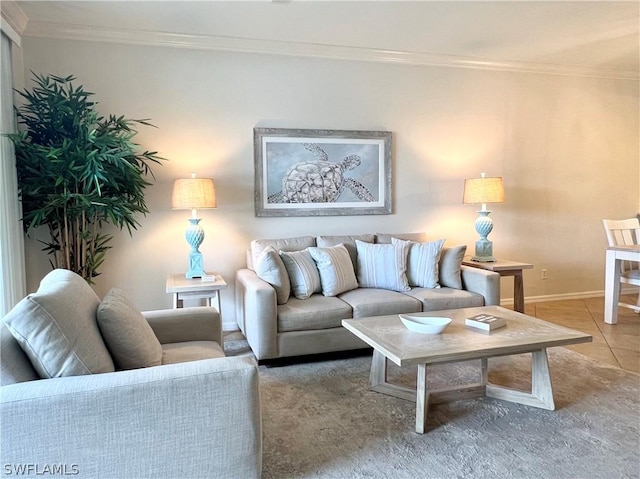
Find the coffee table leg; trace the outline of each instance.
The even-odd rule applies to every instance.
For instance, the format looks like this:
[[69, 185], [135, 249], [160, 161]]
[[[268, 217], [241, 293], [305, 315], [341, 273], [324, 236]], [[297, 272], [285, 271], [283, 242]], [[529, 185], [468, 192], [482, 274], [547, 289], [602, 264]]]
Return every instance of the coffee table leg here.
[[427, 415], [429, 403], [429, 396], [427, 390], [427, 368], [425, 364], [419, 364], [417, 374], [416, 418], [415, 428], [416, 426], [416, 433], [420, 434], [424, 434], [426, 430]]
[[371, 388], [375, 390], [377, 386], [386, 384], [387, 378], [387, 358], [381, 353], [374, 349], [372, 359], [370, 374], [370, 384]]
[[554, 410], [555, 408], [552, 386], [547, 355], [546, 349], [532, 353], [532, 395], [538, 399], [549, 410]]
[[488, 382], [488, 359], [486, 358], [482, 358], [481, 361], [481, 384], [485, 386]]
[[385, 394], [402, 399], [414, 402], [416, 401], [416, 389], [414, 388], [388, 382], [388, 359], [381, 353], [374, 349], [372, 359], [370, 375], [370, 389], [376, 392]]
[[522, 391], [487, 383], [486, 388], [486, 396], [494, 398], [544, 409], [551, 410], [555, 409], [552, 386], [546, 349], [532, 352], [531, 368], [532, 374], [532, 381], [531, 392]]

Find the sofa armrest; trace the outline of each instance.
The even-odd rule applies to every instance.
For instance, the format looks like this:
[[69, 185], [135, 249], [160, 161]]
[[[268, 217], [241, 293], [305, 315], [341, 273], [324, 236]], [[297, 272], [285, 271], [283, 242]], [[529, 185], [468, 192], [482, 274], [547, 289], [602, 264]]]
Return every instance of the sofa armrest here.
[[461, 266], [461, 275], [463, 287], [466, 290], [482, 295], [485, 301], [485, 306], [496, 305], [500, 305], [500, 277], [499, 273], [463, 265]]
[[[64, 467], [67, 474], [80, 478], [94, 478], [261, 477], [261, 420], [258, 371], [253, 359], [245, 357], [229, 357], [111, 373], [31, 381], [2, 387], [0, 397], [0, 452], [4, 469], [30, 465], [41, 470], [46, 467]], [[23, 476], [36, 477], [33, 470]]]
[[223, 345], [221, 320], [219, 312], [213, 307], [202, 306], [185, 308], [148, 311], [142, 313], [151, 326], [158, 340], [163, 344], [193, 341], [214, 341], [221, 345]]
[[236, 296], [236, 316], [238, 324], [258, 360], [273, 358], [278, 356], [278, 350], [277, 335], [278, 331], [277, 320], [277, 303], [275, 289], [268, 283], [259, 278], [254, 270], [244, 269], [239, 269], [236, 274], [235, 288]]

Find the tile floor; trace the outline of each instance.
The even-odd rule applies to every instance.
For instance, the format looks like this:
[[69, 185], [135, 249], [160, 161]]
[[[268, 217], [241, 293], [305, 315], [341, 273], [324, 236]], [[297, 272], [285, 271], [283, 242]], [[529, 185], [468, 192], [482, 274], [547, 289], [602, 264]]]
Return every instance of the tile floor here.
[[[526, 304], [525, 309], [526, 314], [590, 334], [593, 338], [593, 342], [568, 346], [567, 348], [602, 362], [628, 370], [640, 373], [640, 315], [627, 308], [619, 308], [618, 323], [614, 325], [604, 323], [604, 297], [575, 300], [554, 301]], [[637, 300], [637, 296], [625, 296], [624, 301], [631, 303]]]

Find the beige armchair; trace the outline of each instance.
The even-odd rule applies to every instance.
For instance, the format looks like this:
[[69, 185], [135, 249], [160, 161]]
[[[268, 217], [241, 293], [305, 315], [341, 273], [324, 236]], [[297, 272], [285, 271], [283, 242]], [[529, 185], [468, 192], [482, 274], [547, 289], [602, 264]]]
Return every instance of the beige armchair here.
[[[78, 328], [100, 330], [95, 326], [97, 306], [91, 288], [78, 282], [73, 273], [56, 271], [41, 284], [40, 290], [25, 299], [4, 318], [1, 326], [0, 449], [5, 474], [36, 476], [51, 471], [83, 478], [261, 477], [261, 422], [257, 366], [250, 357], [224, 357], [219, 313], [213, 308], [191, 308], [143, 313], [162, 348], [162, 364], [145, 368], [73, 375], [43, 379], [24, 348], [14, 337], [19, 317], [32, 313], [33, 305], [48, 303], [42, 299], [49, 294], [48, 313], [73, 317], [87, 305], [94, 310], [93, 317]], [[78, 298], [78, 289], [83, 290], [90, 300]], [[72, 295], [65, 301], [58, 301], [67, 293]], [[52, 352], [44, 350], [44, 358]]]

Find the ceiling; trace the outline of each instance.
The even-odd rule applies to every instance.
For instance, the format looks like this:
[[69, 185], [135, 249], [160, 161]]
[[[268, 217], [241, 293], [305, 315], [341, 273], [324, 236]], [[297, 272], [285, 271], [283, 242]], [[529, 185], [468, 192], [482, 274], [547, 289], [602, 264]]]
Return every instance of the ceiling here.
[[464, 61], [468, 65], [514, 65], [536, 68], [542, 65], [583, 71], [608, 72], [612, 76], [638, 79], [640, 67], [640, 1], [575, 2], [565, 1], [444, 1], [354, 1], [348, 2], [281, 0], [248, 2], [244, 1], [10, 1], [2, 0], [3, 15], [24, 36], [99, 39], [143, 43], [180, 39], [183, 46], [207, 45], [212, 48], [260, 50], [259, 43], [268, 44], [271, 53], [312, 54], [320, 52], [366, 58], [374, 51], [382, 59], [434, 62], [439, 60]]

